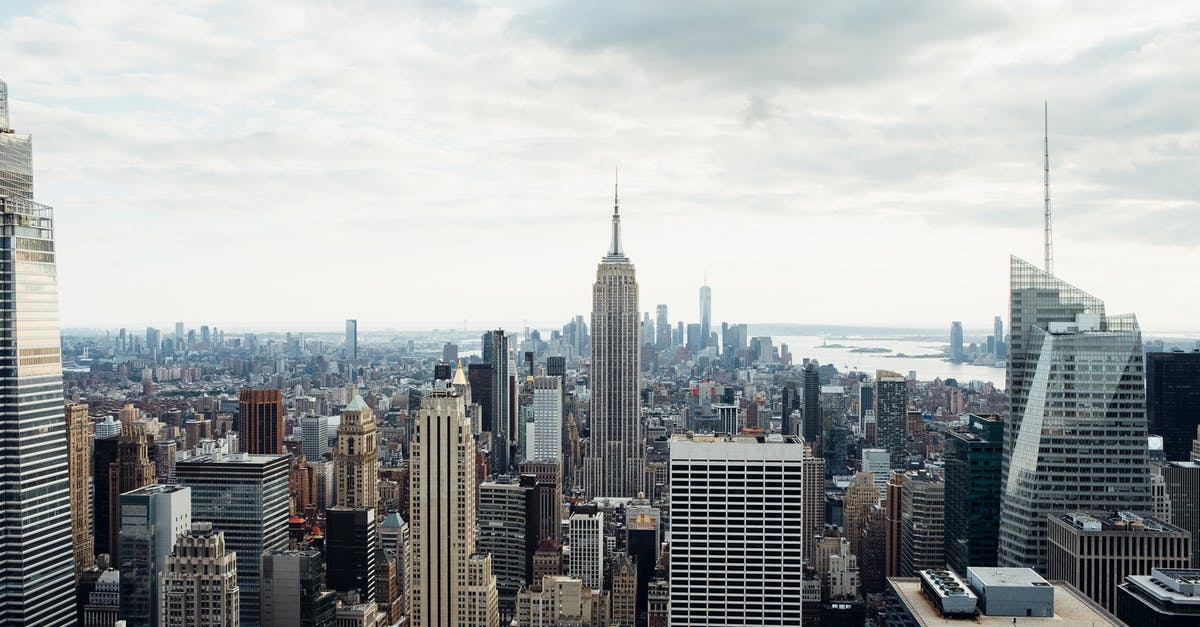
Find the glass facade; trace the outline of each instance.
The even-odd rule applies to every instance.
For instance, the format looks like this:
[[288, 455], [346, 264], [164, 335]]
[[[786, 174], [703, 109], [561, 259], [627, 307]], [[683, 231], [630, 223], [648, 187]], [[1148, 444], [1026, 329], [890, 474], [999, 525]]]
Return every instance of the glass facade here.
[[1011, 317], [1012, 333], [1008, 375], [1009, 415], [1005, 423], [1003, 456], [1004, 480], [1000, 521], [999, 566], [1027, 566], [1045, 573], [1047, 515], [1065, 511], [1149, 511], [1152, 505], [1149, 479], [1142, 338], [1134, 315], [1105, 316], [1103, 302], [1014, 256], [1012, 263]]
[[946, 564], [964, 577], [968, 566], [996, 566], [998, 533], [996, 522], [999, 517], [1001, 486], [1001, 464], [1003, 422], [997, 417], [971, 415], [968, 433], [948, 433], [945, 442], [945, 548]]
[[7, 86], [0, 81], [0, 625], [67, 625], [74, 619], [74, 588], [66, 430], [64, 414], [52, 209], [33, 201], [30, 136], [13, 133], [8, 127]]

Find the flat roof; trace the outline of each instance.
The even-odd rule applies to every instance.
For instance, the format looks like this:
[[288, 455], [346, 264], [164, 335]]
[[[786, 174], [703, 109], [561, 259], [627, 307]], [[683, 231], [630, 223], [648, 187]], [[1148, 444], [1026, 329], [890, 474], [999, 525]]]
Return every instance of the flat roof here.
[[968, 579], [972, 573], [983, 586], [1022, 587], [1029, 587], [1034, 586], [1041, 587], [1051, 585], [1047, 581], [1030, 568], [980, 567], [970, 567]]
[[[1051, 617], [1017, 617], [1018, 625], [1043, 624], [1056, 627], [1126, 627], [1126, 625], [1063, 582], [1052, 582], [1055, 593], [1055, 614]], [[941, 616], [938, 610], [922, 592], [918, 578], [887, 578], [903, 603], [913, 615], [919, 625], [926, 627], [965, 627], [969, 625], [999, 626], [1012, 626], [1013, 616], [990, 616], [981, 614], [973, 619], [955, 619]]]

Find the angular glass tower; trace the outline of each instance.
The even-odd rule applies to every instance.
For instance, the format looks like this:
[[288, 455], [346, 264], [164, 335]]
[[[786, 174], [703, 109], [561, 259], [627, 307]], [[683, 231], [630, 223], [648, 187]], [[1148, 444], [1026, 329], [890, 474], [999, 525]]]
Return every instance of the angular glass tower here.
[[1065, 511], [1150, 511], [1152, 507], [1148, 461], [1143, 358], [1141, 335], [1134, 315], [1105, 316], [1103, 302], [1014, 256], [1011, 262], [1011, 342], [1007, 381], [1009, 397], [1008, 418], [1004, 424], [1003, 473], [998, 562], [1001, 567], [1031, 567], [1045, 573], [1047, 515]]
[[69, 495], [68, 454], [64, 414], [52, 208], [33, 202], [31, 137], [14, 133], [8, 126], [7, 85], [0, 80], [0, 266], [0, 625], [66, 625], [74, 622], [74, 576]]

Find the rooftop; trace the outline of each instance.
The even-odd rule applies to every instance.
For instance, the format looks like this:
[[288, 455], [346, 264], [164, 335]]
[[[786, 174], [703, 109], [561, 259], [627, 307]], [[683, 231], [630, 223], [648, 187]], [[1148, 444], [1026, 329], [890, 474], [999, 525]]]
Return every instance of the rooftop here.
[[1070, 512], [1054, 515], [1056, 519], [1079, 530], [1086, 532], [1118, 532], [1141, 533], [1184, 533], [1183, 529], [1155, 517], [1140, 515], [1126, 510], [1109, 513]]
[[[1063, 582], [1053, 582], [1055, 597], [1055, 614], [1051, 617], [1019, 617], [1019, 625], [1043, 625], [1058, 627], [1126, 627], [1121, 622], [1088, 599], [1079, 591]], [[942, 617], [938, 610], [921, 591], [920, 580], [914, 577], [888, 579], [901, 601], [913, 615], [919, 625], [923, 627], [1008, 626], [1013, 624], [1014, 617], [979, 615], [972, 619]], [[1005, 569], [983, 569], [988, 570], [1009, 570]]]
[[1142, 575], [1126, 576], [1126, 585], [1131, 585], [1141, 589], [1143, 593], [1161, 602], [1168, 602], [1180, 605], [1195, 606], [1200, 605], [1200, 570], [1192, 569], [1164, 569], [1154, 568], [1151, 575]]

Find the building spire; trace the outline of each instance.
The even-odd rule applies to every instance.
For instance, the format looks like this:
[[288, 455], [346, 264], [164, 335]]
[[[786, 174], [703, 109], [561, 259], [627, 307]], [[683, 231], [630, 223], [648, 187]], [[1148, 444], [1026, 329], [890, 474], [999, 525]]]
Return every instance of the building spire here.
[[1046, 273], [1053, 274], [1052, 261], [1052, 232], [1049, 175], [1048, 138], [1048, 102], [1044, 102], [1044, 126], [1045, 132], [1044, 141], [1044, 260]]
[[617, 178], [618, 174], [615, 170], [614, 179], [614, 209], [612, 217], [612, 230], [610, 248], [604, 260], [605, 262], [622, 263], [629, 261], [624, 255], [622, 250], [620, 238], [620, 227], [619, 204], [618, 185], [619, 181]]

